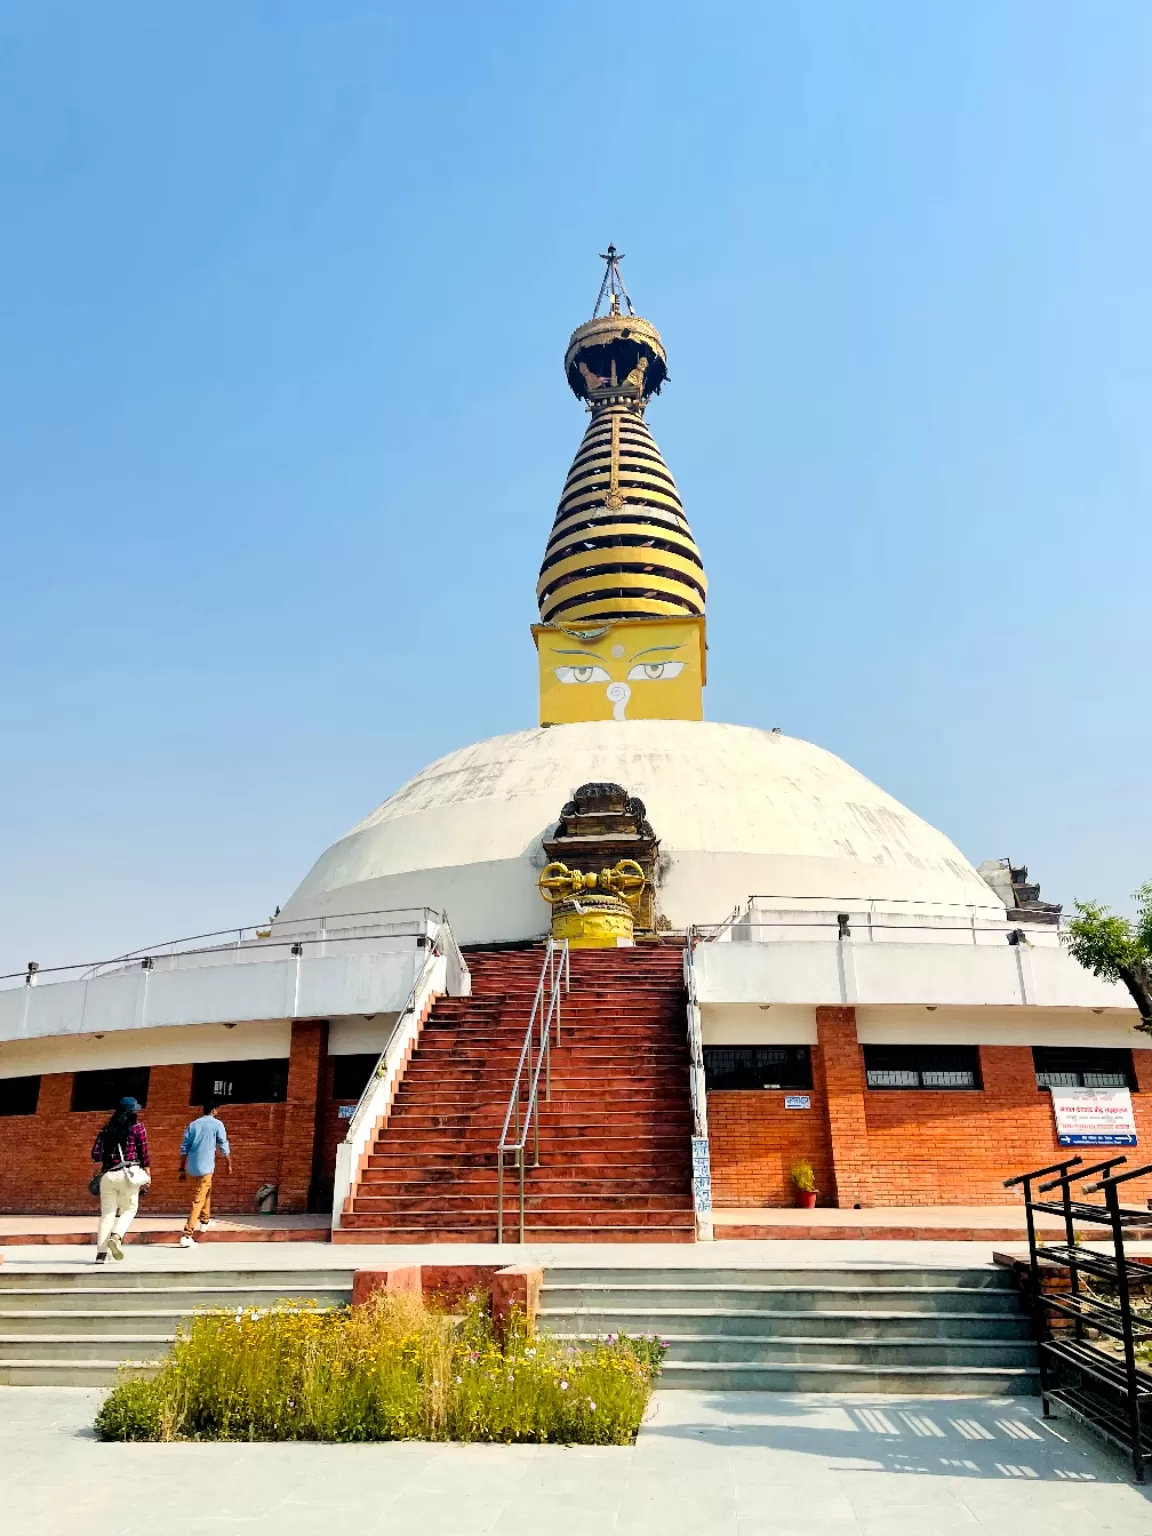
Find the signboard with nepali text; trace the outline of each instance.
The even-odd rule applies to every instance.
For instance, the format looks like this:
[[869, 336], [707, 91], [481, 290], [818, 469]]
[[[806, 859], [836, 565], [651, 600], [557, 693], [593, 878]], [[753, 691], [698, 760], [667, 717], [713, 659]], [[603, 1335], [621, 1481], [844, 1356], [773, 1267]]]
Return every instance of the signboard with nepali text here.
[[1126, 1088], [1051, 1088], [1051, 1093], [1058, 1141], [1061, 1146], [1134, 1146], [1138, 1144], [1130, 1091]]

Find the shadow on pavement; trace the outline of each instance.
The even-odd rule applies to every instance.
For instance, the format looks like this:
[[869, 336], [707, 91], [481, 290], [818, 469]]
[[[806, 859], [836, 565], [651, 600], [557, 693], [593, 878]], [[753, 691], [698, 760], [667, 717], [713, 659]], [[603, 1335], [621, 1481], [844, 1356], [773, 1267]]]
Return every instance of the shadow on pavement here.
[[880, 1472], [997, 1480], [1001, 1482], [1130, 1483], [1152, 1503], [1152, 1469], [1148, 1486], [1135, 1485], [1129, 1463], [1120, 1452], [1066, 1418], [1043, 1420], [1038, 1399], [843, 1397], [753, 1393], [698, 1394], [664, 1390], [654, 1400], [655, 1410], [640, 1433], [646, 1444], [686, 1440], [739, 1450], [777, 1451], [786, 1456], [807, 1456], [836, 1467], [840, 1474]]

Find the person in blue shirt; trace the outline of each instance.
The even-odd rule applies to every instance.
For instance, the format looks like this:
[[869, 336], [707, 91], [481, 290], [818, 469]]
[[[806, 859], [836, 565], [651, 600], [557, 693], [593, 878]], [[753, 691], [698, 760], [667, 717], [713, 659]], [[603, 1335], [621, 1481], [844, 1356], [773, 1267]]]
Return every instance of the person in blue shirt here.
[[203, 1114], [188, 1126], [183, 1137], [180, 1154], [180, 1180], [192, 1175], [197, 1181], [194, 1197], [180, 1242], [181, 1247], [192, 1247], [196, 1240], [195, 1231], [206, 1232], [211, 1226], [211, 1193], [217, 1150], [224, 1156], [228, 1173], [232, 1172], [231, 1151], [224, 1125], [219, 1119], [216, 1104], [206, 1103], [203, 1107]]

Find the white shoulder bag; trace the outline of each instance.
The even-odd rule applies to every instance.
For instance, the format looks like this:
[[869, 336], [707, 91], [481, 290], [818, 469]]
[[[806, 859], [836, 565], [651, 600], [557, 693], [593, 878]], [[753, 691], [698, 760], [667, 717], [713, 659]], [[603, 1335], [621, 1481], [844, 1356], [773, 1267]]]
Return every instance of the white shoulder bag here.
[[131, 1185], [138, 1187], [148, 1186], [151, 1182], [151, 1176], [149, 1171], [137, 1163], [130, 1164], [126, 1162], [122, 1146], [118, 1148], [122, 1166], [127, 1175], [128, 1181]]

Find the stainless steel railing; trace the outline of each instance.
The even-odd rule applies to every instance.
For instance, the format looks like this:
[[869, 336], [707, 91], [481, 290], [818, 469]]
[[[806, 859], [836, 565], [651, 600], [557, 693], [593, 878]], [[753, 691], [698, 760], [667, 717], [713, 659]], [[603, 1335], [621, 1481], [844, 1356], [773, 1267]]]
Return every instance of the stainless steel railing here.
[[[497, 1244], [504, 1242], [504, 1176], [507, 1156], [514, 1156], [513, 1168], [518, 1171], [519, 1200], [518, 1241], [523, 1243], [525, 1234], [525, 1156], [529, 1135], [533, 1140], [533, 1166], [539, 1167], [539, 1090], [542, 1070], [544, 1075], [546, 1101], [551, 1098], [550, 1052], [554, 1025], [557, 1046], [560, 1042], [561, 995], [570, 989], [569, 941], [549, 939], [538, 984], [497, 1149], [498, 1187], [498, 1221]], [[538, 1032], [533, 1066], [533, 1036]], [[527, 1096], [522, 1108], [525, 1089]]]

